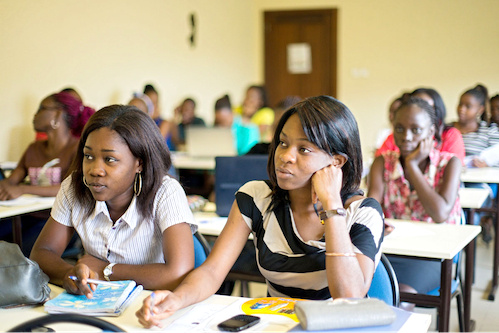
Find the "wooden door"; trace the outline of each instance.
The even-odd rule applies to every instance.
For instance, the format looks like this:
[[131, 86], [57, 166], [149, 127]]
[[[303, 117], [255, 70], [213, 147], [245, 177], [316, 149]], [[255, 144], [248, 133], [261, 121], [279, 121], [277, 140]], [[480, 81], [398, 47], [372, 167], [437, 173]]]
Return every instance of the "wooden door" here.
[[336, 96], [337, 64], [336, 44], [337, 28], [337, 9], [326, 9], [324, 10], [271, 11], [264, 12], [265, 30], [265, 85], [267, 89], [271, 106], [275, 106], [280, 100], [289, 95], [297, 95], [303, 98], [323, 94]]

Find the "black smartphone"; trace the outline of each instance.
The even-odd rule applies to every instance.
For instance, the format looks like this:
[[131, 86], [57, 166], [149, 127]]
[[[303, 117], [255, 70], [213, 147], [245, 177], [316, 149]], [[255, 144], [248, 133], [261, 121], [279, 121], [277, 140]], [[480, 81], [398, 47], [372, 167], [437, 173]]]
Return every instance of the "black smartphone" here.
[[217, 325], [219, 329], [225, 331], [236, 332], [241, 331], [257, 324], [260, 320], [260, 318], [256, 316], [248, 315], [240, 314], [242, 315], [237, 315], [220, 323]]

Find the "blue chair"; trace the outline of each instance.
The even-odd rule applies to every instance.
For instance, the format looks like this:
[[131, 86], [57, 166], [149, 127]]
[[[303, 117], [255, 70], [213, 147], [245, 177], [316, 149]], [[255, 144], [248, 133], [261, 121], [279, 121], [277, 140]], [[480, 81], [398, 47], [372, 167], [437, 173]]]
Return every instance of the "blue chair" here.
[[399, 287], [396, 275], [394, 270], [387, 257], [382, 253], [380, 261], [374, 273], [370, 288], [367, 294], [368, 297], [380, 299], [389, 305], [397, 307], [399, 306]]
[[209, 254], [211, 250], [210, 246], [206, 240], [203, 235], [196, 231], [193, 235], [194, 246], [195, 260], [195, 268], [199, 267], [206, 259]]

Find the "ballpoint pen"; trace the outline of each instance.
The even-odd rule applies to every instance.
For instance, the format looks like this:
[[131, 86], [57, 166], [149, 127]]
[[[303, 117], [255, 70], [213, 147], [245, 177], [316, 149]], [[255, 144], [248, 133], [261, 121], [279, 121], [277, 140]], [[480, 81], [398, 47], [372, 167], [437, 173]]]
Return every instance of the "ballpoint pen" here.
[[[87, 283], [98, 284], [109, 286], [117, 286], [118, 284], [119, 283], [105, 281], [101, 280], [93, 279], [86, 279]], [[78, 281], [79, 279], [75, 276], [69, 276], [70, 279], [74, 281]]]

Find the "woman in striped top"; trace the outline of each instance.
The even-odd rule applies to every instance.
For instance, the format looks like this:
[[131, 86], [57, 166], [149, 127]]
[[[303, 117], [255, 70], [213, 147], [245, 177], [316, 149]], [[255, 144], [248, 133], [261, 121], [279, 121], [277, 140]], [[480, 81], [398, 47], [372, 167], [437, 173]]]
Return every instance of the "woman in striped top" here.
[[359, 188], [362, 170], [362, 164], [359, 135], [356, 121], [349, 109], [340, 102], [328, 95], [304, 99], [285, 112], [278, 124], [271, 145], [268, 165], [269, 181], [253, 181], [246, 184], [238, 191], [226, 225], [205, 263], [188, 275], [178, 288], [173, 291], [157, 291], [154, 300], [154, 307], [150, 306], [151, 299], [147, 297], [137, 315], [142, 325], [149, 327], [161, 325], [161, 319], [168, 317], [177, 310], [206, 298], [217, 291], [252, 233], [256, 250], [259, 269], [267, 281], [268, 295], [315, 299], [323, 299], [343, 297], [364, 297], [369, 289], [373, 273], [381, 255], [380, 248], [383, 236], [383, 219], [380, 204], [371, 198], [365, 198]]
[[[31, 256], [49, 277], [52, 283], [63, 285], [68, 292], [90, 296], [97, 285], [85, 283], [87, 278], [104, 278], [108, 280], [134, 280], [148, 289], [165, 288], [174, 288], [194, 266], [193, 232], [197, 229], [184, 191], [178, 182], [167, 175], [171, 162], [169, 151], [155, 123], [147, 114], [132, 106], [113, 105], [101, 109], [91, 117], [82, 134], [70, 176], [63, 181], [49, 218], [34, 247]], [[74, 266], [60, 258], [75, 230], [80, 237], [86, 253]], [[70, 274], [79, 277], [77, 282], [70, 279]]]
[[487, 121], [487, 113], [488, 93], [486, 88], [482, 85], [478, 85], [473, 88], [467, 90], [461, 95], [457, 111], [458, 117], [458, 121], [453, 123], [453, 126], [457, 128], [461, 133], [464, 141], [466, 155], [467, 159], [470, 159], [469, 166], [477, 167], [498, 166], [496, 165], [488, 165], [487, 162], [479, 158], [480, 153], [485, 149], [499, 143], [499, 135], [498, 124], [494, 123], [489, 124]]

